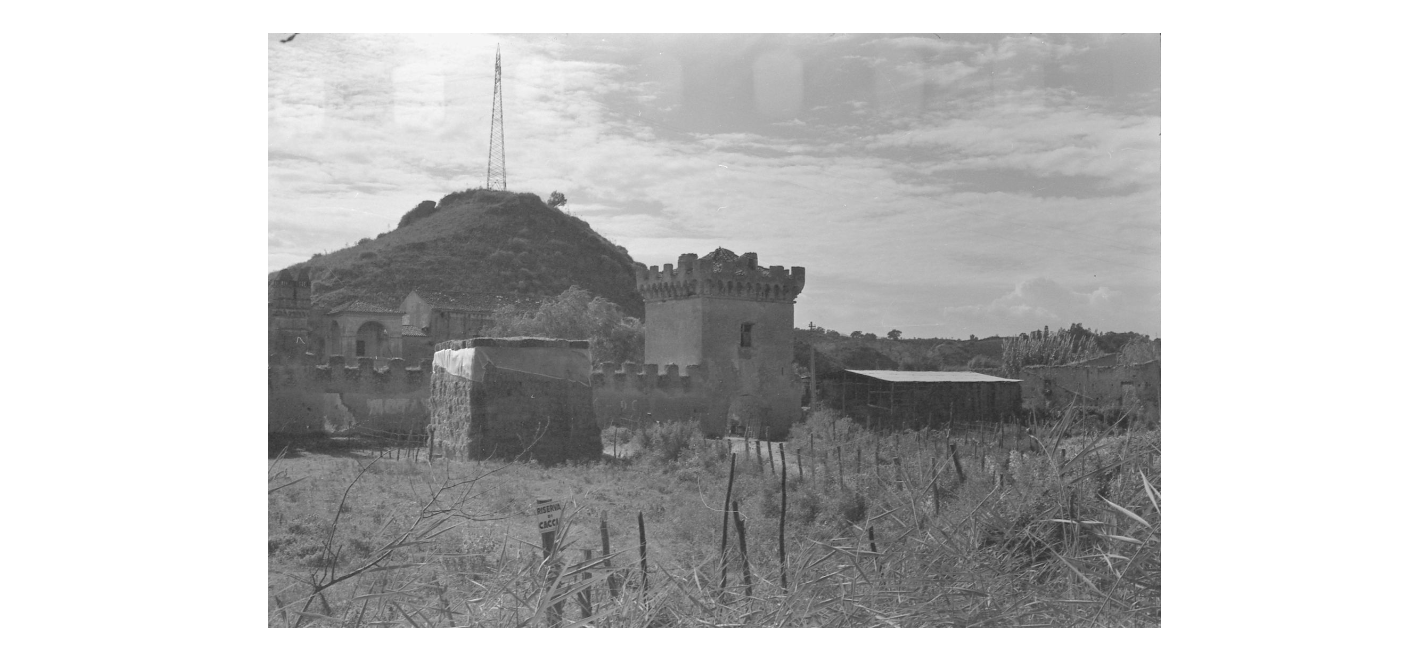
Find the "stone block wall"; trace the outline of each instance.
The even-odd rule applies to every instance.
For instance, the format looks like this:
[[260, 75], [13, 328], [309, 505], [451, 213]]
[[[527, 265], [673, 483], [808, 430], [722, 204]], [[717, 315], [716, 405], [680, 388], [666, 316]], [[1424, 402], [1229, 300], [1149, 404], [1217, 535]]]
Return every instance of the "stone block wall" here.
[[598, 458], [602, 450], [589, 379], [589, 342], [538, 338], [477, 338], [444, 342], [436, 346], [430, 394], [433, 443], [449, 455], [474, 459], [503, 458], [533, 458], [544, 463]]
[[1041, 366], [1024, 368], [1021, 375], [1023, 400], [1026, 407], [1041, 410], [1057, 410], [1073, 404], [1103, 410], [1117, 414], [1130, 413], [1134, 419], [1157, 424], [1160, 419], [1160, 361], [1156, 360], [1137, 365], [1125, 366]]
[[600, 428], [611, 426], [637, 427], [653, 422], [697, 421], [707, 435], [723, 433], [728, 411], [728, 401], [718, 399], [708, 386], [706, 375], [700, 365], [687, 366], [682, 376], [678, 365], [667, 365], [662, 374], [657, 365], [650, 364], [640, 367], [631, 361], [618, 370], [613, 363], [604, 363], [599, 370], [591, 373], [594, 408]]
[[429, 361], [409, 368], [402, 359], [379, 360], [359, 358], [352, 367], [341, 356], [334, 356], [325, 365], [306, 360], [271, 359], [268, 371], [268, 424], [270, 434], [338, 434], [351, 432], [404, 433], [425, 433], [429, 418], [427, 403], [431, 370]]

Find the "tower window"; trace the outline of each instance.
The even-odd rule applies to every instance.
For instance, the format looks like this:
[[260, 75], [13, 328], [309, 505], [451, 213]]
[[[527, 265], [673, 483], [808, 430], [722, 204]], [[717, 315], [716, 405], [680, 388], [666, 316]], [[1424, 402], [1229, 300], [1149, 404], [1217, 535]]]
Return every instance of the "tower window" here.
[[741, 330], [740, 347], [746, 348], [752, 346], [752, 335], [753, 323], [743, 323], [741, 326]]

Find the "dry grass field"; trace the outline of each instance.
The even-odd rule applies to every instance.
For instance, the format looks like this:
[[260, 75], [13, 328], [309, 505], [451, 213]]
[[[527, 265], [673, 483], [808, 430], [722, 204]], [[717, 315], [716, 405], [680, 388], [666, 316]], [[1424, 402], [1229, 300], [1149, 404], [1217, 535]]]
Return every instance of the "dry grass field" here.
[[[971, 429], [876, 434], [819, 411], [797, 428], [786, 449], [788, 476], [785, 496], [778, 472], [734, 441], [701, 438], [690, 425], [670, 425], [628, 434], [620, 455], [598, 464], [547, 467], [524, 463], [397, 459], [374, 450], [283, 453], [269, 468], [269, 626], [280, 627], [756, 626], [889, 627], [1160, 626], [1160, 432], [1121, 432], [1079, 426], [1072, 415], [1033, 431]], [[560, 500], [564, 508], [557, 555], [546, 561], [533, 515], [537, 498]], [[601, 519], [606, 520], [611, 557], [603, 556]], [[725, 517], [725, 496], [738, 506], [739, 516]], [[642, 569], [639, 519], [643, 517], [646, 552]]]

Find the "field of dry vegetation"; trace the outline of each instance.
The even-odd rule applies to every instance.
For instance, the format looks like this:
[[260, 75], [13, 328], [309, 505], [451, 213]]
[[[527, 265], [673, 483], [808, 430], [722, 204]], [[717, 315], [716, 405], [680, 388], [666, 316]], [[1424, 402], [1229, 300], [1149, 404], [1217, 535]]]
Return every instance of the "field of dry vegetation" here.
[[[819, 411], [797, 428], [786, 447], [787, 493], [763, 448], [746, 450], [742, 440], [704, 439], [691, 425], [668, 425], [635, 432], [607, 430], [606, 444], [620, 443], [620, 457], [596, 464], [547, 467], [524, 463], [399, 459], [376, 450], [288, 451], [273, 459], [269, 471], [269, 625], [274, 627], [625, 626], [1013, 627], [1160, 626], [1160, 431], [1122, 431], [1096, 427], [1071, 415], [1029, 431], [1011, 426], [876, 433]], [[533, 515], [537, 497], [562, 501], [565, 508], [556, 556], [545, 560]], [[738, 506], [738, 514], [725, 517], [725, 497]], [[645, 557], [641, 557], [640, 518], [644, 523]], [[611, 555], [604, 555], [603, 518]]]

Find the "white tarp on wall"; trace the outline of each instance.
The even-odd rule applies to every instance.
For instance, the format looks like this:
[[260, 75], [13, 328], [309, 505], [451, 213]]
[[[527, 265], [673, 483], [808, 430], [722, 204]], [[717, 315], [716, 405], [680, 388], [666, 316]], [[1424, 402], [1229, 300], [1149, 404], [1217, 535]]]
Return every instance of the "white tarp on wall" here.
[[590, 379], [589, 350], [548, 347], [497, 347], [477, 347], [454, 350], [446, 349], [436, 351], [433, 357], [433, 368], [440, 368], [449, 373], [469, 380], [483, 381], [486, 365], [491, 364], [503, 369], [535, 374], [578, 382], [589, 386]]

